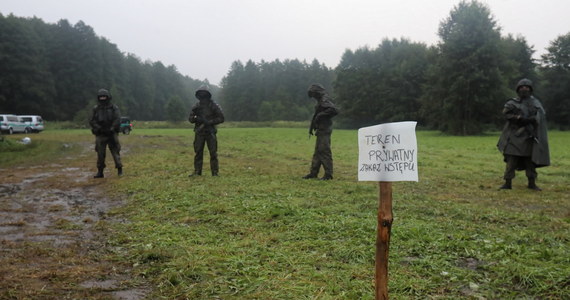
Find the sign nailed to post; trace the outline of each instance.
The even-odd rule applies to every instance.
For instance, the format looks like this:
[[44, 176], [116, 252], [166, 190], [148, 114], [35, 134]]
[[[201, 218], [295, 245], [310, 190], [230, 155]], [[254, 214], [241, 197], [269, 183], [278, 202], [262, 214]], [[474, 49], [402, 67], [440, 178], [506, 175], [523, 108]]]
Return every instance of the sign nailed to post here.
[[388, 260], [390, 236], [393, 221], [392, 208], [392, 181], [418, 181], [417, 148], [415, 129], [417, 121], [404, 122], [388, 123], [359, 129], [358, 133], [359, 149], [358, 181], [378, 181], [380, 190], [379, 195], [377, 240], [376, 239], [375, 276], [375, 300], [388, 300]]
[[359, 152], [358, 181], [381, 181], [385, 182], [402, 181], [418, 181], [417, 148], [415, 129], [417, 122], [412, 121], [404, 122], [387, 123], [358, 129]]

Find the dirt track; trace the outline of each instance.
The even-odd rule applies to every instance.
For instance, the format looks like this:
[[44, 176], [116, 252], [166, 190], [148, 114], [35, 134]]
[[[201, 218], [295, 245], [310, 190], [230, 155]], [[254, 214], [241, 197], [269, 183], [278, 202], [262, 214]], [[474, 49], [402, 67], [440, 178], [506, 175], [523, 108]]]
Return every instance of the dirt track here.
[[[120, 221], [107, 213], [122, 202], [104, 196], [103, 187], [107, 179], [92, 179], [95, 155], [92, 151], [92, 145], [84, 145], [85, 149], [78, 157], [69, 158], [56, 162], [29, 168], [9, 168], [0, 169], [2, 176], [0, 183], [0, 299], [143, 299], [148, 292], [148, 288], [141, 286], [140, 281], [133, 279], [127, 266], [105, 260], [113, 250], [106, 242], [107, 224]], [[115, 176], [114, 169], [108, 168], [105, 175], [111, 178]]]

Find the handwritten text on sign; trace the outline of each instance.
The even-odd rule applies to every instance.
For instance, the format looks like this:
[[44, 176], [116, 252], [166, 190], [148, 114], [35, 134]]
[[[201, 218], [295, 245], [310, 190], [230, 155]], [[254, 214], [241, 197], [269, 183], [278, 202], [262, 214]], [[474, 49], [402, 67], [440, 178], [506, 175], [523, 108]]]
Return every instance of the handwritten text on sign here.
[[404, 122], [388, 123], [359, 129], [358, 133], [359, 147], [359, 156], [358, 177], [359, 181], [418, 181], [417, 160], [417, 144], [415, 132], [416, 122]]

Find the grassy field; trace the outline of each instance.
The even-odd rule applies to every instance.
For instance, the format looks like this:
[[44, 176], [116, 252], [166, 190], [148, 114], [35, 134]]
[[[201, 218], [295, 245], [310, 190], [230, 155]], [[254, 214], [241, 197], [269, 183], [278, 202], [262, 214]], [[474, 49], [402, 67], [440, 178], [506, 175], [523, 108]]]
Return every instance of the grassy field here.
[[[378, 186], [374, 183], [357, 181], [357, 131], [337, 129], [333, 134], [333, 151], [336, 179], [327, 182], [300, 179], [307, 173], [315, 141], [307, 139], [306, 128], [222, 128], [219, 132], [220, 177], [209, 177], [207, 153], [205, 158], [204, 177], [188, 178], [193, 163], [192, 132], [188, 129], [137, 129], [129, 136], [121, 136], [125, 176], [119, 179], [112, 174], [105, 179], [109, 194], [127, 200], [127, 205], [113, 212], [128, 222], [114, 224], [108, 245], [111, 259], [132, 265], [136, 275], [146, 278], [154, 289], [151, 299], [374, 299], [374, 258]], [[392, 229], [389, 272], [389, 291], [392, 299], [480, 299], [570, 299], [570, 196], [568, 185], [570, 171], [570, 132], [549, 132], [552, 166], [540, 169], [537, 183], [544, 192], [527, 190], [524, 173], [518, 172], [511, 191], [498, 191], [504, 167], [500, 153], [495, 148], [499, 133], [474, 137], [454, 137], [421, 130], [418, 135], [419, 182], [393, 183], [394, 223]], [[88, 141], [92, 139], [87, 130], [50, 130], [31, 137], [45, 145], [50, 145], [50, 152], [75, 151], [75, 144], [67, 141]], [[4, 165], [25, 161], [29, 164], [40, 162], [12, 152], [10, 161], [0, 161]]]

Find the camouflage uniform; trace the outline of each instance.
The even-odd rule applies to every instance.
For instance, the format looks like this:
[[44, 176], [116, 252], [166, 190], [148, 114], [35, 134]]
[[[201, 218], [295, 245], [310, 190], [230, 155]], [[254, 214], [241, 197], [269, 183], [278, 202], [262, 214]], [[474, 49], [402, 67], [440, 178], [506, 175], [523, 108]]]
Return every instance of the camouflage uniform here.
[[[119, 144], [118, 134], [120, 127], [120, 112], [118, 107], [114, 104], [110, 103], [111, 97], [108, 91], [103, 89], [98, 92], [98, 104], [93, 108], [89, 123], [91, 127], [92, 133], [96, 136], [95, 149], [97, 153], [97, 164], [98, 172], [95, 176], [97, 179], [103, 177], [103, 169], [105, 168], [106, 148], [108, 146], [114, 160], [115, 166], [118, 171], [118, 175], [122, 175], [122, 164], [120, 156], [121, 145]], [[107, 97], [105, 101], [101, 97]]]
[[195, 135], [193, 146], [195, 151], [194, 164], [194, 172], [189, 176], [201, 175], [202, 173], [204, 146], [207, 145], [210, 156], [210, 168], [213, 176], [218, 176], [219, 172], [219, 164], [217, 154], [217, 138], [216, 136], [217, 130], [215, 126], [224, 122], [224, 116], [220, 106], [211, 99], [211, 94], [207, 86], [202, 86], [196, 91], [195, 96], [200, 100], [192, 108], [189, 117], [189, 121], [195, 125], [194, 129]]
[[539, 100], [532, 96], [532, 82], [527, 79], [522, 79], [517, 85], [516, 90], [518, 94], [521, 87], [526, 86], [530, 91], [528, 95], [524, 95], [508, 100], [504, 106], [503, 111], [507, 121], [500, 138], [497, 147], [503, 153], [506, 166], [504, 175], [505, 183], [500, 189], [510, 189], [512, 186], [512, 180], [515, 176], [515, 170], [524, 170], [528, 179], [528, 187], [536, 190], [540, 190], [536, 185], [535, 181], [537, 176], [536, 168], [550, 165], [546, 120], [545, 112]]
[[331, 101], [324, 88], [319, 84], [314, 84], [309, 87], [308, 95], [318, 101], [317, 102], [309, 130], [310, 135], [316, 134], [316, 143], [309, 174], [305, 175], [303, 178], [308, 179], [317, 177], [322, 164], [325, 173], [321, 180], [328, 180], [333, 178], [333, 161], [331, 148], [332, 118], [338, 114], [338, 110]]

